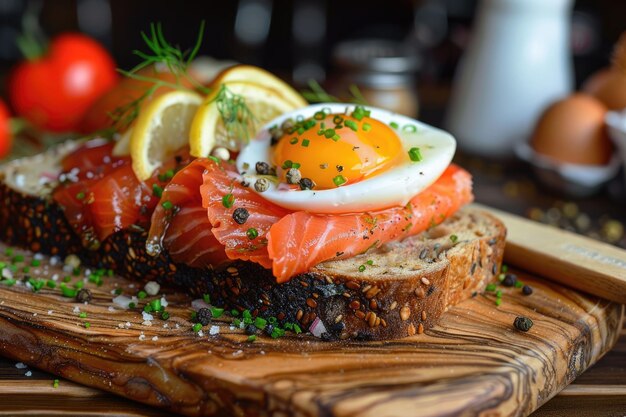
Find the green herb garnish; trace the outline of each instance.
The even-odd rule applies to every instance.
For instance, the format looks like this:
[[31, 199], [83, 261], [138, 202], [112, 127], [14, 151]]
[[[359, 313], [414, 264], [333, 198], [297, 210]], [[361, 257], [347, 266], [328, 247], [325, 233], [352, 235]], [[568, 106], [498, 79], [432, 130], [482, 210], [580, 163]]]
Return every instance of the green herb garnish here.
[[423, 158], [421, 154], [420, 149], [416, 147], [412, 147], [408, 152], [409, 158], [410, 156], [411, 161], [416, 162], [418, 162], [422, 160]]

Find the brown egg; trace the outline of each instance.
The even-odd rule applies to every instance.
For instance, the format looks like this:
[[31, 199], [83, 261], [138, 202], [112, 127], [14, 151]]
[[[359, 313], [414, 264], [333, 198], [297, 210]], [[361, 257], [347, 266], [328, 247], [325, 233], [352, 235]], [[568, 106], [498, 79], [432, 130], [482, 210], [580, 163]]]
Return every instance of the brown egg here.
[[531, 140], [531, 146], [536, 152], [563, 162], [588, 165], [603, 165], [609, 162], [613, 149], [612, 144], [605, 131], [604, 120], [607, 108], [602, 102], [587, 94], [578, 93], [553, 104], [544, 112], [537, 124]]

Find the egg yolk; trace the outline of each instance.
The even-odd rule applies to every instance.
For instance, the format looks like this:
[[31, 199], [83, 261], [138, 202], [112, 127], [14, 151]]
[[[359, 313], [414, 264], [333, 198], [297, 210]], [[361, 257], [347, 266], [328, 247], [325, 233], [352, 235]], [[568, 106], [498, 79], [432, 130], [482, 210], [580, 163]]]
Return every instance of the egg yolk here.
[[283, 182], [288, 169], [292, 167], [298, 168], [303, 178], [311, 179], [315, 184], [315, 189], [330, 189], [360, 181], [384, 171], [397, 164], [403, 153], [401, 141], [393, 129], [378, 120], [367, 117], [363, 117], [359, 120], [351, 116], [331, 114], [320, 120], [315, 120], [315, 125], [306, 130], [301, 128], [293, 133], [286, 133], [281, 136], [273, 151], [273, 162], [278, 168]]

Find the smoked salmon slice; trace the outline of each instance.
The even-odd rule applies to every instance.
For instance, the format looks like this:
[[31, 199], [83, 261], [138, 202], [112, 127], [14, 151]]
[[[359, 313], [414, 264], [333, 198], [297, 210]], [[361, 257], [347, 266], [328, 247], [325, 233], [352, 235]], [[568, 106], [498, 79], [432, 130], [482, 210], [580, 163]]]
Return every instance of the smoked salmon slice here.
[[[205, 170], [203, 174], [203, 183], [200, 189], [202, 204], [207, 210], [209, 220], [213, 227], [213, 234], [224, 247], [227, 255], [231, 259], [247, 260], [258, 263], [268, 269], [272, 269], [272, 262], [268, 255], [266, 235], [272, 225], [291, 212], [266, 200], [249, 188], [249, 184], [242, 184], [241, 179], [233, 166], [226, 163], [219, 163], [209, 159], [201, 159], [201, 163], [205, 164]], [[241, 225], [233, 217], [236, 209], [243, 209], [249, 215]]]
[[272, 263], [273, 273], [278, 282], [285, 282], [295, 275], [308, 271], [314, 266], [326, 260], [349, 258], [365, 252], [369, 249], [408, 236], [417, 234], [442, 222], [457, 211], [461, 206], [471, 202], [473, 198], [471, 190], [472, 183], [470, 174], [456, 165], [451, 165], [436, 182], [415, 197], [405, 207], [396, 207], [374, 212], [342, 215], [318, 215], [305, 212], [295, 212], [284, 217], [271, 227], [267, 236], [268, 242], [268, 253]]
[[207, 215], [207, 211], [202, 205], [202, 198], [200, 193], [206, 161], [199, 158], [179, 171], [164, 188], [159, 202], [152, 215], [151, 225], [146, 245], [147, 252], [154, 256], [158, 255], [162, 249], [166, 249], [173, 261], [199, 268], [218, 265], [228, 259], [223, 245], [218, 242], [212, 231], [212, 227]]
[[[228, 258], [248, 260], [259, 263], [272, 271], [278, 282], [284, 282], [326, 260], [349, 258], [385, 243], [419, 233], [442, 222], [464, 205], [472, 201], [471, 182], [470, 174], [456, 165], [451, 165], [438, 180], [404, 206], [365, 213], [334, 215], [318, 215], [305, 212], [292, 212], [267, 201], [244, 184], [232, 166], [205, 160], [205, 168], [201, 190], [203, 205], [207, 210], [209, 220], [213, 227], [213, 233], [219, 242], [225, 246]], [[239, 224], [232, 218], [236, 208], [245, 208], [250, 215], [244, 224]], [[250, 227], [255, 229], [254, 238], [250, 239]]]

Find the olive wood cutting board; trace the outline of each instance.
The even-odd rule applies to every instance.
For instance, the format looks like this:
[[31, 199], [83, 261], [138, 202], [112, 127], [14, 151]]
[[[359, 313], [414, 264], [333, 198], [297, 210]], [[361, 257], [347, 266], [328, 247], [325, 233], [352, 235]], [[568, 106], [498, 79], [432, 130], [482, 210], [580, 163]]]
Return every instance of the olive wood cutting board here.
[[[519, 289], [499, 287], [503, 292], [502, 305], [496, 306], [494, 293], [479, 294], [446, 312], [437, 326], [420, 335], [387, 342], [325, 342], [311, 336], [288, 334], [280, 340], [262, 336], [252, 343], [242, 331], [231, 327], [226, 316], [214, 322], [220, 333], [211, 335], [207, 325], [200, 336], [190, 329], [191, 300], [180, 294], [167, 293], [169, 320], [146, 323], [138, 310], [125, 310], [112, 303], [114, 288], [122, 288], [125, 294], [136, 294], [139, 285], [117, 277], [106, 277], [102, 286], [87, 283], [95, 298], [87, 305], [61, 296], [59, 289], [43, 288], [35, 293], [24, 285], [0, 286], [0, 354], [71, 380], [189, 416], [211, 415], [332, 416], [526, 416], [554, 396], [611, 348], [619, 337], [624, 306], [587, 295], [518, 271], [519, 278], [534, 288], [534, 294], [525, 297]], [[525, 334], [512, 325], [517, 315], [532, 318], [534, 326]], [[42, 266], [31, 267], [29, 273], [53, 275], [55, 268], [43, 262]], [[0, 245], [0, 262], [6, 250]], [[31, 262], [28, 253], [24, 264]]]

